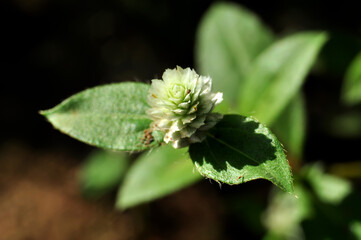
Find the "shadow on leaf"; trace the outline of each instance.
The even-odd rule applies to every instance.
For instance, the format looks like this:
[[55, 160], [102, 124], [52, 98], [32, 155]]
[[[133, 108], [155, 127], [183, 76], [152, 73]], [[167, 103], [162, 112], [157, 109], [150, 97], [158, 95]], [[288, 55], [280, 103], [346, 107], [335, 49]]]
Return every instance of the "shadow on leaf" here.
[[236, 184], [258, 178], [274, 179], [273, 172], [275, 169], [272, 162], [277, 158], [277, 150], [271, 134], [265, 127], [253, 119], [244, 117], [239, 115], [225, 115], [223, 119], [209, 132], [207, 139], [200, 143], [191, 145], [189, 152], [193, 162], [197, 165], [202, 174], [213, 179], [232, 184]]

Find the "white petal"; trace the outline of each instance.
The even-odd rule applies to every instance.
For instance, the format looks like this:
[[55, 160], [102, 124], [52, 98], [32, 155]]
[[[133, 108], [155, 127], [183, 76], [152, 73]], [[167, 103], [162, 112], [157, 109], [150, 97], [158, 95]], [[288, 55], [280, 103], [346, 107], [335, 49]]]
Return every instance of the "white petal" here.
[[192, 115], [187, 115], [183, 117], [182, 117], [181, 121], [182, 119], [183, 124], [186, 124], [191, 122], [197, 117], [196, 114], [190, 114]]
[[151, 109], [147, 109], [146, 113], [152, 118], [156, 118], [161, 117], [164, 115], [167, 110], [168, 109], [160, 108], [149, 108]]
[[188, 110], [186, 109], [179, 109], [181, 108], [173, 110], [174, 113], [182, 115], [186, 114]]
[[202, 88], [200, 94], [200, 96], [207, 94], [211, 92], [211, 78], [209, 77], [200, 77], [200, 78], [203, 82]]
[[206, 115], [203, 115], [199, 116], [193, 121], [188, 125], [195, 128], [198, 128], [202, 126], [203, 124], [204, 126], [204, 122], [206, 118]]
[[190, 102], [191, 94], [191, 92], [187, 94], [186, 95], [183, 100], [185, 102]]
[[217, 93], [216, 93], [212, 99], [212, 101], [213, 101], [215, 105], [217, 105], [223, 101], [223, 93], [219, 92]]
[[198, 102], [192, 106], [188, 112], [188, 114], [191, 114], [197, 111], [198, 109], [197, 108], [199, 104], [199, 102]]
[[190, 137], [189, 142], [191, 143], [202, 142], [206, 137], [206, 132], [198, 131]]
[[170, 132], [170, 137], [172, 141], [173, 141], [177, 140], [181, 138], [180, 132], [178, 131], [174, 132]]
[[179, 108], [184, 108], [185, 109], [189, 107], [190, 103], [190, 101], [186, 101], [188, 102], [183, 102], [178, 105]]
[[198, 134], [193, 134], [190, 138], [190, 143], [202, 142], [201, 141], [201, 139], [196, 135]]
[[213, 113], [208, 115], [206, 121], [205, 119], [205, 124], [198, 129], [201, 131], [206, 131], [215, 126], [223, 117], [223, 115], [218, 113]]
[[201, 114], [207, 114], [214, 108], [214, 104], [210, 101], [202, 101], [202, 104], [198, 106], [198, 112], [196, 113]]
[[188, 138], [185, 138], [177, 140], [172, 143], [173, 148], [179, 149], [180, 148], [187, 147], [189, 144], [190, 143]]
[[179, 81], [180, 76], [180, 72], [175, 69], [166, 69], [164, 73], [163, 74], [162, 78], [163, 80], [166, 84], [173, 83], [176, 81]]
[[157, 127], [160, 129], [166, 129], [170, 128], [171, 124], [172, 124], [171, 121], [170, 121], [166, 119], [163, 119], [157, 122]]
[[185, 129], [184, 127], [180, 133], [181, 133], [181, 138], [184, 138], [189, 137], [193, 134], [194, 134], [197, 129], [192, 127], [186, 127]]
[[177, 120], [176, 122], [175, 120], [170, 128], [170, 131], [173, 132], [180, 131], [184, 126], [180, 120]]

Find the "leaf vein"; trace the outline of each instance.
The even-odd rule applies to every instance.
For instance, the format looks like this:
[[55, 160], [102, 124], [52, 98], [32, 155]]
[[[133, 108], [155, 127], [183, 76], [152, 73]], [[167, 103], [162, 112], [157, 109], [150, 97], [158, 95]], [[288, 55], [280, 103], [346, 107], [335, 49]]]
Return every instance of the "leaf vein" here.
[[[258, 164], [263, 164], [264, 166], [264, 163], [261, 163], [256, 160], [255, 159], [251, 157], [247, 154], [232, 146], [225, 142], [220, 139], [216, 138], [216, 137], [209, 133], [208, 134], [208, 135], [217, 141], [233, 150], [247, 158], [252, 161]], [[276, 177], [275, 179], [275, 175], [268, 171], [267, 167], [263, 169], [265, 170], [265, 172], [272, 176], [273, 180], [275, 181]], [[210, 146], [209, 149], [211, 149]]]

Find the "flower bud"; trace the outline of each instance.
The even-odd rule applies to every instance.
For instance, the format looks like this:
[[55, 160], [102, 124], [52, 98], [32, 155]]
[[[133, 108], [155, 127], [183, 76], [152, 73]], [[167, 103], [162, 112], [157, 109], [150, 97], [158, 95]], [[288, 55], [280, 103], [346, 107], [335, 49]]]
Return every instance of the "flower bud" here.
[[211, 93], [212, 81], [210, 77], [199, 76], [195, 71], [189, 68], [183, 69], [177, 65], [177, 69], [167, 69], [162, 75], [163, 80], [153, 79], [148, 96], [148, 104], [152, 107], [146, 111], [148, 115], [152, 120], [151, 129], [165, 132], [164, 141], [167, 143], [171, 142], [174, 148], [180, 148], [185, 147], [192, 143], [201, 142], [206, 137], [206, 131], [214, 126], [218, 121], [222, 119], [222, 115], [217, 113], [211, 113], [215, 106], [223, 100], [222, 93]]

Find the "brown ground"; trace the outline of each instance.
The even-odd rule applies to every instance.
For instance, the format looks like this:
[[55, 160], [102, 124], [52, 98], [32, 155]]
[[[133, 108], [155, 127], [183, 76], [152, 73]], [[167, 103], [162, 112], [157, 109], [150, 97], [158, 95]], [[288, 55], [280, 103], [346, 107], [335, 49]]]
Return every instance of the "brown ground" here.
[[75, 240], [82, 239], [93, 240], [148, 239], [154, 240], [159, 239], [219, 239], [220, 229], [220, 208], [216, 197], [212, 195], [212, 191], [205, 190], [203, 185], [196, 185], [153, 203], [134, 208], [122, 213], [113, 209], [114, 197], [110, 196], [98, 201], [87, 201], [81, 196], [77, 182], [77, 171], [80, 165], [81, 161], [63, 153], [47, 151], [35, 151], [23, 146], [11, 144], [0, 148], [0, 240], [56, 240], [60, 239]]

